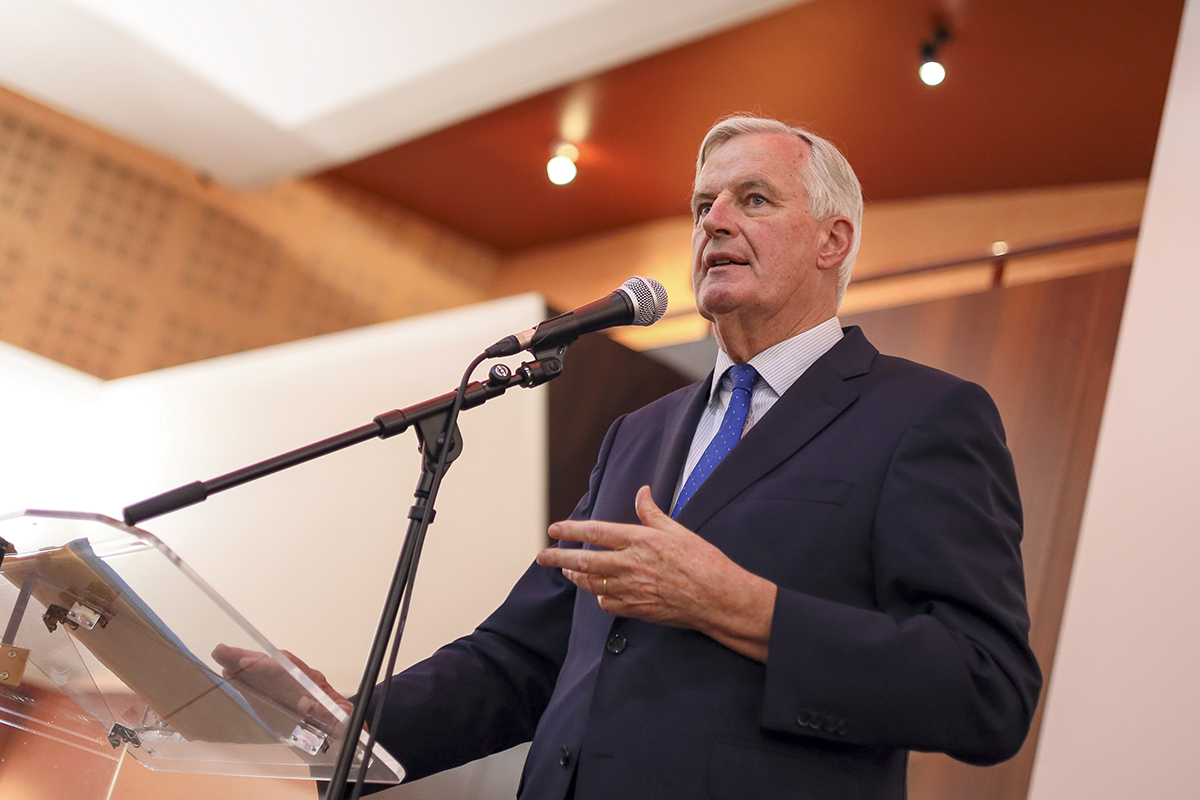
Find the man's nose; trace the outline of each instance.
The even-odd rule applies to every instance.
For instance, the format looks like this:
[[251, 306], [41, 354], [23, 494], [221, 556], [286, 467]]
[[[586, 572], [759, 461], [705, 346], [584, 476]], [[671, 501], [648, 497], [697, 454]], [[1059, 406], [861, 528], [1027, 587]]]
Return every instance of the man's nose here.
[[703, 228], [710, 237], [720, 235], [727, 236], [732, 235], [736, 228], [735, 216], [729, 200], [722, 197], [718, 197], [713, 200], [708, 212], [703, 219]]

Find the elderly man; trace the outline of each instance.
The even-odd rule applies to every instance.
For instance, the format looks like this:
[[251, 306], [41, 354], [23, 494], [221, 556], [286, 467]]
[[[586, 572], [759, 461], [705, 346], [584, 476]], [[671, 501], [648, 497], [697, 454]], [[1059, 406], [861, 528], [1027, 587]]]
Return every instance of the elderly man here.
[[721, 350], [712, 376], [616, 421], [605, 438], [587, 493], [570, 519], [549, 528], [560, 545], [544, 550], [504, 603], [478, 630], [393, 679], [378, 739], [417, 777], [533, 739], [520, 790], [524, 798], [903, 798], [908, 750], [939, 750], [971, 763], [988, 764], [1013, 756], [1026, 736], [1042, 680], [1030, 648], [1020, 552], [1021, 513], [1013, 469], [996, 409], [983, 389], [938, 371], [879, 354], [858, 329], [841, 329], [836, 314], [857, 251], [862, 211], [861, 191], [848, 163], [828, 141], [772, 120], [738, 116], [718, 123], [701, 144], [693, 200], [693, 280], [699, 311], [713, 323]]

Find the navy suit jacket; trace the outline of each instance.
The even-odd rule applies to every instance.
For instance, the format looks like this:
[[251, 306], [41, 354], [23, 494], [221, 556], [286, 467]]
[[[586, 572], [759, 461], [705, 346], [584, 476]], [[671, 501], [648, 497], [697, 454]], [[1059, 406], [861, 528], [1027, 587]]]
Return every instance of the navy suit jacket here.
[[[473, 633], [393, 679], [380, 738], [416, 778], [534, 738], [522, 782], [522, 798], [563, 798], [573, 779], [577, 798], [903, 798], [910, 749], [941, 751], [971, 763], [990, 764], [1014, 755], [1028, 731], [1042, 679], [1030, 648], [1020, 547], [1021, 513], [1012, 463], [995, 406], [982, 388], [929, 368], [880, 354], [855, 327], [800, 377], [702, 485], [677, 519], [746, 569], [779, 585], [766, 664], [739, 655], [698, 632], [611, 616], [554, 570], [531, 566], [503, 605]], [[575, 517], [635, 523], [634, 493], [648, 483], [659, 506], [668, 509], [707, 393], [707, 380], [676, 392], [613, 423]]]

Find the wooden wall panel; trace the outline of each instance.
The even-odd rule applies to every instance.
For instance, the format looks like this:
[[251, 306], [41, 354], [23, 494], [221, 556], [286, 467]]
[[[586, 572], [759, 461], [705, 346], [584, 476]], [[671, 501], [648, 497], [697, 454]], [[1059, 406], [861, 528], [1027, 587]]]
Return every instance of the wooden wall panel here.
[[[1052, 671], [1054, 654], [1130, 269], [1117, 268], [1072, 277], [842, 318], [846, 324], [859, 324], [880, 350], [938, 367], [983, 385], [993, 396], [1002, 414], [1017, 470], [1025, 514], [1024, 560], [1032, 625], [1030, 638], [1046, 677]], [[1040, 707], [1030, 737], [1016, 759], [991, 768], [972, 767], [939, 755], [913, 754], [910, 767], [910, 796], [915, 800], [1021, 800], [1027, 793], [1041, 717]]]
[[[1147, 190], [1145, 180], [1092, 184], [866, 204], [863, 226], [864, 236], [854, 273], [856, 281], [883, 276], [909, 265], [990, 254], [995, 243], [1003, 240], [1011, 249], [1082, 234], [1137, 226]], [[641, 274], [661, 281], [671, 297], [670, 317], [652, 327], [619, 330], [614, 337], [637, 350], [694, 341], [708, 335], [708, 324], [695, 313], [691, 284], [690, 216], [678, 216], [625, 228], [614, 232], [532, 248], [512, 254], [504, 262], [494, 287], [497, 295], [538, 290], [557, 308], [572, 308], [610, 291], [631, 275]], [[987, 291], [993, 281], [991, 264], [860, 284], [852, 282], [842, 307], [843, 315]], [[1044, 281], [1132, 262], [1133, 240], [1010, 260], [1005, 271], [1004, 285]]]
[[[287, 181], [259, 191], [234, 192], [178, 164], [0, 89], [0, 338], [102, 377], [114, 377], [526, 291], [540, 291], [557, 307], [571, 308], [602, 295], [634, 273], [658, 278], [669, 288], [675, 317], [653, 327], [619, 332], [618, 339], [637, 349], [695, 340], [707, 335], [707, 324], [691, 312], [689, 218], [670, 218], [572, 242], [534, 248], [504, 258], [478, 243], [333, 178]], [[1146, 183], [1135, 181], [868, 205], [858, 271], [860, 278], [915, 261], [986, 251], [996, 239], [1019, 245], [1073, 233], [1137, 223]], [[980, 291], [987, 280], [955, 275], [938, 275], [850, 289], [846, 313]], [[1042, 280], [1097, 266], [1089, 255], [1083, 267], [1057, 253], [1029, 270], [1011, 264], [1011, 281]]]
[[487, 299], [500, 260], [490, 249], [335, 181], [289, 181], [255, 192], [235, 192], [166, 159], [0, 89], [0, 338], [100, 377], [111, 378]]

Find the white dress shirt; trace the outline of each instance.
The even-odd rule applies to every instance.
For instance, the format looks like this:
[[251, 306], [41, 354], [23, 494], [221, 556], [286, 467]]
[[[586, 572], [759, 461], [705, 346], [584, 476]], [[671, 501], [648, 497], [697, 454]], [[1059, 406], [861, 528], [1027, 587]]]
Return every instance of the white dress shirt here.
[[[760, 375], [752, 393], [751, 404], [743, 434], [765, 415], [784, 392], [818, 359], [844, 337], [839, 319], [835, 316], [822, 323], [773, 346], [753, 357], [749, 362]], [[734, 362], [723, 350], [719, 350], [717, 357], [707, 404], [698, 422], [684, 467], [679, 478], [671, 505], [673, 507], [685, 482], [718, 430], [729, 403], [731, 388], [726, 372]]]

